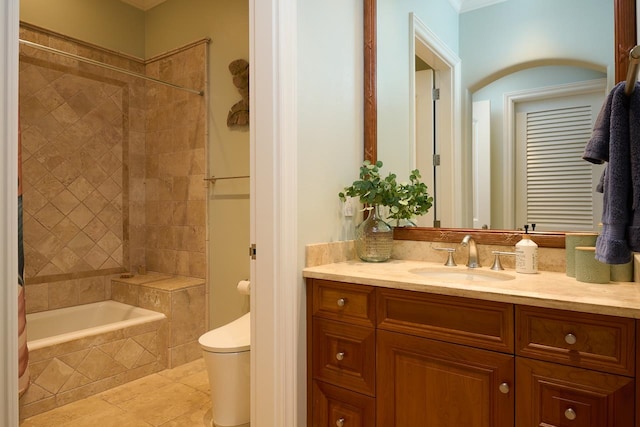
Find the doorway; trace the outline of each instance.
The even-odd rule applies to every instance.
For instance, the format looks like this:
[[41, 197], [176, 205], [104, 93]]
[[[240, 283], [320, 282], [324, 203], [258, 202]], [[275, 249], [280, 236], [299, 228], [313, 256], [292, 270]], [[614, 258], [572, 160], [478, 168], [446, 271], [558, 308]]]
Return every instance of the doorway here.
[[[460, 108], [460, 60], [415, 14], [411, 14], [411, 31], [415, 37], [410, 38], [414, 61], [421, 60], [429, 72], [412, 72], [410, 76], [410, 91], [413, 95], [411, 102], [410, 113], [412, 122], [411, 135], [411, 156], [415, 168], [419, 169], [430, 190], [431, 195], [437, 194], [431, 214], [418, 219], [418, 226], [462, 227], [462, 186], [463, 178], [460, 172], [461, 157]], [[434, 109], [418, 99], [429, 99], [428, 89], [429, 85], [440, 93]], [[427, 176], [433, 168], [433, 182], [429, 186]], [[433, 150], [424, 144], [433, 144]], [[430, 132], [434, 137], [426, 137]], [[440, 166], [434, 166], [438, 161]]]

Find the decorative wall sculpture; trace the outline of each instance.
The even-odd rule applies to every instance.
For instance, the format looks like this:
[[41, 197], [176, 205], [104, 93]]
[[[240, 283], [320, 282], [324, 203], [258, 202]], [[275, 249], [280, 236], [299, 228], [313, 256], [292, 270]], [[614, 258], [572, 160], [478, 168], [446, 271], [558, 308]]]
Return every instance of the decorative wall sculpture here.
[[236, 87], [242, 96], [242, 100], [233, 105], [228, 113], [227, 126], [231, 128], [249, 125], [249, 63], [243, 59], [239, 59], [229, 63], [229, 69], [233, 77], [233, 82]]

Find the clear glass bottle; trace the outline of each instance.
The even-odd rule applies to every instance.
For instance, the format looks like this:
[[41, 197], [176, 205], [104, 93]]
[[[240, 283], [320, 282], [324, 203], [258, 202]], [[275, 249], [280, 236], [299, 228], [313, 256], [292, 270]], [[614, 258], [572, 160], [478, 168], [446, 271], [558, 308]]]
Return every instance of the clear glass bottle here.
[[364, 261], [373, 262], [383, 262], [388, 260], [391, 256], [393, 244], [393, 228], [384, 221], [380, 216], [378, 206], [373, 206], [368, 212], [367, 218], [355, 228], [355, 245], [357, 256]]

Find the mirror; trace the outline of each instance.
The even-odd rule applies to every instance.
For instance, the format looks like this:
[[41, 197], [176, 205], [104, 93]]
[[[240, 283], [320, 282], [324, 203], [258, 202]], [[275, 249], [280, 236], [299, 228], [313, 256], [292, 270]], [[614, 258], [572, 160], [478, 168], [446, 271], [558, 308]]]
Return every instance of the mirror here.
[[[377, 116], [378, 112], [376, 79], [378, 66], [376, 59], [377, 55], [376, 48], [377, 44], [383, 42], [377, 38], [377, 6], [386, 4], [379, 0], [364, 0], [364, 117], [364, 159], [376, 160], [381, 147], [377, 146], [378, 128]], [[626, 76], [629, 50], [635, 45], [635, 2], [631, 0], [612, 0], [614, 7], [615, 50], [614, 54], [615, 72], [615, 81], [625, 80]], [[417, 227], [409, 229], [396, 229], [396, 238], [419, 240], [434, 240], [434, 237], [445, 235], [455, 235], [460, 230], [454, 229], [434, 229]], [[502, 236], [510, 236], [513, 232], [471, 230], [475, 235], [480, 237], [486, 234], [491, 242], [500, 240]], [[562, 247], [564, 233], [549, 233], [545, 235], [557, 240], [557, 244], [548, 241], [549, 245]], [[461, 163], [455, 166], [458, 174], [465, 167], [465, 163]], [[432, 9], [432, 15], [436, 15], [441, 11], [435, 5]], [[390, 11], [381, 10], [386, 16]], [[410, 19], [406, 16], [400, 19]], [[467, 138], [466, 134], [463, 139]]]

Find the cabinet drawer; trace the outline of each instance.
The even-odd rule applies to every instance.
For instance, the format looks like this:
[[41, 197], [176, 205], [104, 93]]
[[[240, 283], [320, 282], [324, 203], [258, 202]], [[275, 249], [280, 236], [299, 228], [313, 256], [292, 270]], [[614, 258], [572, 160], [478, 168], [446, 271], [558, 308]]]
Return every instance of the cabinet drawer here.
[[313, 315], [329, 319], [344, 321], [361, 325], [375, 327], [375, 297], [374, 288], [369, 286], [313, 279], [313, 302], [312, 306], [313, 310]]
[[345, 388], [372, 396], [375, 394], [375, 329], [322, 319], [313, 318], [313, 377]]
[[634, 343], [635, 333], [635, 324], [633, 319], [524, 306], [516, 306], [516, 325], [517, 329], [516, 346], [516, 354], [532, 358], [625, 375], [633, 376], [635, 371], [634, 361], [635, 347]]
[[557, 427], [573, 426], [578, 427], [634, 427], [634, 380], [631, 378], [522, 358], [516, 358], [516, 412], [518, 416], [518, 427], [536, 427], [540, 426]]
[[378, 328], [460, 344], [508, 353], [513, 353], [514, 339], [513, 305], [512, 304], [438, 295], [416, 292], [380, 288], [376, 289]]
[[312, 427], [333, 427], [341, 425], [345, 427], [371, 427], [375, 426], [375, 399], [358, 393], [353, 392], [318, 381], [313, 381], [312, 393], [313, 395], [312, 401], [313, 405], [309, 409], [312, 413]]

